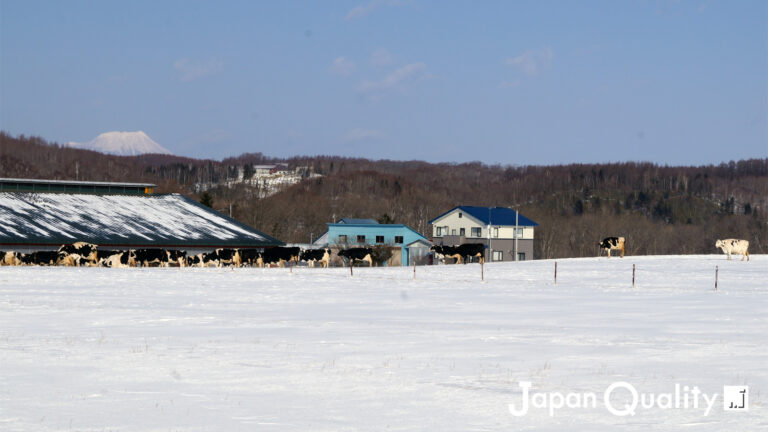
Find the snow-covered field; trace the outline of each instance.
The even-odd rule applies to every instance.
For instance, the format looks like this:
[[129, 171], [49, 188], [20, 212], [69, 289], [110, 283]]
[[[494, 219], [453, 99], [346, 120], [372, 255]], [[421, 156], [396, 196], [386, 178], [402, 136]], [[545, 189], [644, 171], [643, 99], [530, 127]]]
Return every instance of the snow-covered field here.
[[[553, 261], [489, 264], [481, 283], [479, 265], [437, 266], [413, 268], [355, 269], [354, 277], [345, 269], [210, 269], [129, 269], [0, 267], [0, 431], [285, 431], [408, 430], [419, 431], [606, 430], [768, 430], [768, 256], [753, 256], [751, 262], [727, 261], [723, 255], [558, 260], [558, 284], [553, 284]], [[603, 404], [603, 391], [618, 380], [629, 383], [642, 395], [674, 394], [676, 384], [719, 396], [707, 416], [703, 404], [696, 408], [637, 407], [635, 416], [613, 416]], [[522, 406], [521, 381], [532, 381], [532, 393], [597, 395], [597, 407], [554, 409], [531, 407], [524, 417], [511, 416], [509, 405]], [[749, 385], [748, 413], [723, 410], [723, 385]], [[611, 405], [622, 408], [631, 395], [626, 388], [612, 394]], [[632, 264], [637, 264], [637, 287], [631, 287]], [[719, 291], [714, 291], [715, 266], [719, 266]]]

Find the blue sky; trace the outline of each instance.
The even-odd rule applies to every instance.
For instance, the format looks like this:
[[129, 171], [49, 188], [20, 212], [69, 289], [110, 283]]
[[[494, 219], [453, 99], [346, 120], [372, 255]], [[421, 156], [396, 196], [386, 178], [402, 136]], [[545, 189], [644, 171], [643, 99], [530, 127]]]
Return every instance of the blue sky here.
[[147, 1], [0, 1], [0, 128], [14, 134], [37, 135], [56, 142], [89, 141], [102, 132], [141, 130], [179, 156], [220, 158], [251, 151], [276, 156], [328, 154], [404, 160], [467, 161], [518, 165], [640, 160], [669, 164], [703, 164], [754, 157], [768, 157], [768, 1], [541, 1], [455, 2], [411, 0], [243, 2]]

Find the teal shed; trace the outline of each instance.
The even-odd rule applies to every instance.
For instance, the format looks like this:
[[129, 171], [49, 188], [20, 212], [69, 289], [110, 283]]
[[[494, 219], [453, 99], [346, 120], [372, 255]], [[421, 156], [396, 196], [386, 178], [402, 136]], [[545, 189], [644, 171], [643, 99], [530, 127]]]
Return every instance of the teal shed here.
[[[338, 223], [327, 223], [328, 231], [319, 237], [313, 244], [318, 247], [327, 246], [340, 249], [351, 247], [369, 247], [379, 245], [391, 246], [400, 252], [400, 265], [406, 266], [418, 263], [421, 259], [425, 259], [431, 245], [427, 238], [405, 224], [380, 224], [376, 221], [371, 219], [341, 219]], [[390, 264], [397, 264], [390, 261]]]

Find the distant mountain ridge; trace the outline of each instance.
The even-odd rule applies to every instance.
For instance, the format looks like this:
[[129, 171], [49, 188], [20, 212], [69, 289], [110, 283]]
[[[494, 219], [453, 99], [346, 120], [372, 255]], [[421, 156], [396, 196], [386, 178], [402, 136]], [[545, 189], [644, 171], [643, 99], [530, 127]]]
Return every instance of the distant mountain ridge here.
[[169, 150], [161, 146], [142, 131], [130, 132], [120, 132], [114, 131], [101, 134], [94, 139], [86, 143], [68, 142], [66, 146], [82, 149], [91, 150], [103, 153], [122, 156], [133, 156], [143, 154], [173, 154]]

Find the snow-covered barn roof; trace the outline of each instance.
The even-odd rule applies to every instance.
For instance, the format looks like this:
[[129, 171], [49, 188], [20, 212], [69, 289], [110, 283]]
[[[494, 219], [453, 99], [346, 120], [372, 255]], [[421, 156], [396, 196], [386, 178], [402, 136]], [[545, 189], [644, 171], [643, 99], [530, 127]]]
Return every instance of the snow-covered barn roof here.
[[276, 239], [178, 194], [138, 195], [109, 195], [85, 194], [1, 192], [0, 197], [0, 244], [4, 248], [14, 245], [58, 245], [84, 241], [103, 246], [162, 247], [168, 246], [183, 247], [258, 247], [284, 244]]

